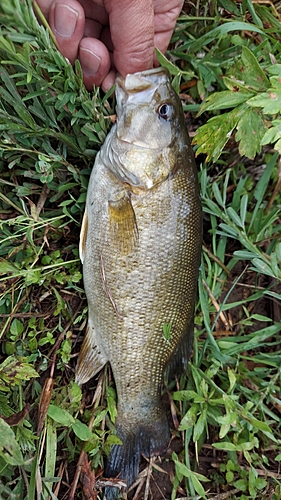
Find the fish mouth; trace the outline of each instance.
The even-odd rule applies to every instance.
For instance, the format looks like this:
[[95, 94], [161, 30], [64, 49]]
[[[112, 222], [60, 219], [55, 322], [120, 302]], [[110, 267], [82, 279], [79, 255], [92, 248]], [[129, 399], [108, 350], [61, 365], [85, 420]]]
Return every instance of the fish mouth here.
[[165, 80], [169, 79], [169, 73], [167, 69], [163, 67], [161, 67], [146, 70], [132, 74], [128, 74], [123, 79], [121, 76], [117, 76], [116, 83], [124, 92], [129, 93], [133, 93], [143, 91], [155, 86], [155, 84], [159, 85], [159, 78], [163, 77], [164, 81]]

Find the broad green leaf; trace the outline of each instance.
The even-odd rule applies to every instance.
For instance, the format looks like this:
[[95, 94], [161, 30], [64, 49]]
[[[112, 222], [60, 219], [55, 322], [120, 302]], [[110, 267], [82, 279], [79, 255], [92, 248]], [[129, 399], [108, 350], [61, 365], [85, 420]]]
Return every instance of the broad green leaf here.
[[116, 435], [112, 434], [108, 436], [106, 440], [106, 444], [109, 446], [110, 446], [117, 444], [121, 444], [121, 445], [123, 444], [122, 440]]
[[83, 441], [87, 441], [91, 439], [92, 437], [92, 432], [87, 425], [76, 419], [74, 424], [72, 425], [72, 429], [73, 431], [79, 439]]
[[242, 196], [240, 206], [240, 215], [243, 226], [244, 228], [245, 226], [245, 222], [247, 213], [248, 199], [248, 195], [246, 194]]
[[247, 101], [250, 96], [249, 92], [235, 92], [227, 90], [228, 91], [223, 91], [212, 94], [207, 98], [205, 103], [201, 106], [198, 115], [199, 116], [206, 111], [210, 111], [226, 109], [233, 108]]
[[49, 416], [50, 417], [56, 422], [66, 427], [72, 426], [75, 422], [75, 419], [70, 415], [71, 414], [64, 409], [52, 404], [50, 404], [47, 412]]
[[274, 149], [280, 154], [281, 154], [281, 137], [274, 145]]
[[233, 13], [234, 14], [239, 17], [240, 17], [241, 14], [239, 10], [235, 4], [235, 2], [230, 0], [219, 0], [218, 4], [226, 10]]
[[251, 317], [252, 318], [258, 321], [272, 322], [272, 319], [260, 314], [255, 314], [251, 315]]
[[263, 136], [261, 140], [261, 145], [272, 144], [274, 144], [277, 140], [281, 139], [281, 120], [273, 120], [271, 123], [272, 126], [268, 129], [266, 131]]
[[252, 269], [259, 273], [265, 274], [269, 276], [274, 278], [278, 278], [278, 276], [275, 276], [275, 274], [272, 268], [264, 261], [259, 258], [254, 258], [252, 261], [252, 265], [254, 266], [250, 268]]
[[110, 416], [110, 420], [114, 423], [117, 416], [116, 394], [116, 392], [115, 390], [112, 386], [108, 386], [107, 389], [107, 406], [109, 413]]
[[[191, 474], [191, 480], [195, 490], [203, 499], [206, 499], [205, 491], [203, 487], [198, 479], [198, 478], [195, 474]], [[207, 478], [203, 479], [206, 480]]]
[[227, 207], [226, 211], [230, 219], [239, 227], [243, 228], [243, 224], [239, 216], [235, 210], [231, 207]]
[[57, 455], [57, 432], [56, 425], [54, 422], [54, 420], [48, 417], [46, 423], [46, 444], [45, 467], [45, 477], [53, 477], [55, 474], [55, 470]]
[[[204, 402], [205, 400], [204, 398], [198, 395], [195, 391], [189, 390], [181, 390], [183, 391], [178, 391], [173, 393], [173, 398], [174, 400], [183, 401], [188, 401], [192, 399], [196, 400], [199, 402]], [[197, 400], [199, 399], [200, 401]]]
[[251, 90], [257, 91], [259, 92], [267, 89], [270, 85], [269, 81], [261, 67], [258, 62], [252, 51], [246, 47], [243, 47], [242, 50], [241, 58], [234, 64], [230, 70], [229, 75], [234, 77], [236, 79], [242, 81], [245, 86]]
[[237, 450], [237, 446], [230, 442], [220, 442], [216, 443], [213, 443], [212, 446], [217, 449], [221, 450], [230, 451], [235, 451]]
[[175, 460], [175, 464], [178, 471], [185, 477], [191, 477], [192, 475], [198, 478], [198, 480], [202, 481], [203, 482], [208, 482], [209, 480], [203, 475], [195, 472], [189, 469], [186, 465], [182, 463], [177, 460]]
[[193, 404], [187, 412], [182, 419], [180, 424], [179, 429], [181, 431], [191, 428], [195, 424], [197, 416], [197, 414], [199, 410], [199, 405], [197, 404]]
[[250, 106], [263, 108], [263, 114], [270, 114], [274, 115], [280, 113], [281, 109], [281, 88], [278, 89], [274, 88], [270, 88], [267, 92], [263, 92], [251, 98], [246, 102]]
[[13, 264], [5, 259], [1, 258], [0, 259], [0, 274], [4, 274], [12, 272], [12, 273], [16, 272], [17, 274], [19, 271], [19, 269]]
[[222, 115], [211, 118], [208, 123], [198, 128], [197, 133], [192, 142], [200, 147], [196, 150], [196, 155], [202, 153], [207, 155], [207, 161], [213, 160], [214, 162], [218, 159], [222, 152], [224, 147], [241, 117], [247, 108], [244, 103], [231, 111]]
[[235, 387], [236, 381], [236, 375], [234, 371], [228, 367], [227, 370], [229, 380], [230, 384], [228, 391], [230, 393], [233, 389]]
[[22, 385], [23, 381], [29, 380], [32, 378], [39, 377], [38, 373], [34, 370], [33, 366], [26, 361], [26, 358], [13, 356], [9, 356], [0, 366], [0, 380], [4, 381], [7, 384], [13, 386], [18, 385]]
[[195, 442], [199, 440], [203, 433], [207, 425], [207, 407], [205, 404], [204, 406], [197, 421], [194, 426], [193, 435], [193, 441]]
[[238, 251], [234, 251], [233, 254], [235, 256], [242, 260], [251, 260], [256, 257], [258, 257], [261, 255], [258, 253], [256, 253], [245, 250], [236, 250]]
[[252, 418], [250, 419], [248, 419], [253, 426], [263, 431], [270, 432], [271, 434], [271, 429], [266, 423], [256, 419]]
[[186, 49], [190, 52], [197, 52], [205, 46], [212, 42], [213, 40], [217, 40], [220, 36], [227, 34], [233, 31], [243, 31], [256, 32], [262, 34], [264, 32], [252, 24], [238, 21], [229, 21], [231, 22], [226, 22], [220, 26], [218, 26], [199, 38], [199, 39], [194, 41], [185, 43], [181, 49]]
[[242, 81], [238, 79], [233, 76], [231, 77], [225, 76], [224, 78], [223, 76], [223, 81], [228, 90], [233, 92], [235, 93], [239, 93], [240, 91], [245, 94], [248, 94], [248, 98], [253, 97], [257, 93], [252, 90], [248, 88], [247, 87], [244, 81]]
[[232, 227], [224, 223], [220, 223], [219, 227], [223, 229], [223, 230], [227, 237], [228, 236], [232, 237], [236, 239], [238, 238], [238, 232]]
[[238, 479], [240, 480], [235, 481], [233, 485], [236, 488], [242, 491], [246, 491], [248, 488], [248, 481], [245, 479]]
[[268, 73], [273, 75], [277, 75], [279, 78], [281, 75], [281, 64], [276, 63], [268, 67], [267, 70]]
[[10, 328], [10, 332], [12, 336], [13, 335], [16, 339], [24, 330], [24, 326], [21, 321], [16, 318], [12, 321]]
[[15, 435], [13, 431], [9, 425], [0, 417], [0, 456], [2, 456], [7, 463], [13, 466], [20, 466], [24, 464], [23, 456], [22, 455], [19, 444], [16, 440]]
[[263, 120], [259, 113], [255, 110], [250, 108], [246, 110], [239, 121], [237, 125], [237, 132], [235, 138], [238, 143], [239, 141], [239, 152], [242, 157], [244, 155], [251, 159], [253, 159], [257, 154], [261, 152], [261, 140], [267, 130]]
[[185, 71], [181, 71], [179, 67], [170, 62], [164, 54], [156, 47], [155, 48], [156, 53], [158, 61], [161, 65], [169, 70], [170, 74], [176, 76], [180, 73], [184, 74], [190, 77], [191, 79], [194, 75], [194, 73], [190, 71], [189, 72]]
[[107, 409], [100, 411], [97, 415], [94, 421], [93, 426], [93, 427], [97, 427], [99, 424], [105, 417], [107, 413]]
[[238, 418], [238, 417], [237, 413], [231, 412], [233, 413], [227, 413], [227, 414], [220, 417], [217, 417], [217, 422], [220, 424], [231, 424], [237, 420]]

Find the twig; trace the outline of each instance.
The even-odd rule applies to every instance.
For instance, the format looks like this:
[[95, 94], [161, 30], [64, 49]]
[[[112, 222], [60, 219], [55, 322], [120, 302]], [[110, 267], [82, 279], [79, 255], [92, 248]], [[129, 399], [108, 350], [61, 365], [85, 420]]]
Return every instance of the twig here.
[[45, 184], [44, 183], [42, 191], [39, 198], [38, 202], [36, 206], [36, 211], [39, 218], [39, 216], [43, 208], [48, 196], [50, 192], [50, 188]]
[[203, 249], [213, 261], [215, 261], [225, 272], [229, 277], [231, 276], [231, 272], [220, 259], [216, 256], [204, 245], [202, 247]]
[[148, 500], [149, 491], [150, 485], [150, 480], [152, 476], [152, 464], [155, 459], [154, 457], [151, 457], [149, 461], [149, 463], [147, 469], [147, 476], [146, 480], [144, 496], [144, 500]]
[[224, 493], [219, 494], [213, 497], [211, 497], [211, 500], [225, 500], [231, 496], [236, 494], [239, 490], [237, 489], [233, 489], [229, 491]]
[[223, 312], [222, 313], [221, 308], [218, 303], [211, 291], [208, 285], [205, 280], [202, 280], [204, 286], [208, 292], [210, 298], [217, 312], [219, 312], [219, 316], [224, 325], [226, 329], [231, 331], [231, 327]]
[[56, 486], [54, 492], [54, 494], [57, 498], [58, 496], [58, 495], [62, 481], [62, 476], [63, 478], [64, 471], [67, 465], [67, 461], [63, 462], [61, 462], [58, 473], [57, 472], [57, 477], [60, 477], [60, 480]]

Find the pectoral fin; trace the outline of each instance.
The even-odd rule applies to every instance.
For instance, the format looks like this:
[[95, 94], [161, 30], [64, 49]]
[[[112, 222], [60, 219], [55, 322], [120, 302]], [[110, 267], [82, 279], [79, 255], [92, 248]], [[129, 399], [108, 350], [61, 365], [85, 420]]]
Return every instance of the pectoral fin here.
[[79, 252], [80, 259], [83, 265], [83, 263], [85, 254], [87, 237], [88, 223], [88, 218], [86, 208], [83, 217], [81, 229], [80, 233]]
[[124, 192], [123, 196], [116, 200], [109, 200], [108, 207], [111, 236], [116, 249], [120, 252], [124, 254], [130, 253], [136, 246], [138, 239], [138, 229], [134, 210], [131, 202], [130, 195], [126, 192]]

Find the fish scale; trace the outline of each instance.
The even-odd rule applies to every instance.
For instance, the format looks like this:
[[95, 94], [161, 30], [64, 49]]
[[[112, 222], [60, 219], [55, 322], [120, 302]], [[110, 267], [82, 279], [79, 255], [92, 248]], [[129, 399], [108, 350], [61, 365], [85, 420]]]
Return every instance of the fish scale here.
[[[116, 428], [123, 445], [113, 445], [105, 469], [105, 477], [121, 476], [130, 485], [137, 476], [141, 452], [149, 456], [166, 450], [169, 440], [169, 429], [166, 416], [161, 404], [161, 391], [164, 371], [170, 376], [185, 369], [191, 351], [193, 338], [193, 320], [201, 246], [201, 211], [196, 168], [184, 121], [181, 103], [172, 88], [166, 70], [160, 68], [117, 80], [117, 124], [113, 126], [103, 146], [97, 156], [89, 184], [80, 245], [85, 289], [89, 311], [89, 324], [79, 357], [75, 378], [79, 384], [85, 382], [99, 371], [106, 361], [110, 362], [116, 385], [118, 399]], [[105, 495], [108, 500], [117, 499], [118, 489], [106, 487]], [[171, 325], [170, 339], [165, 339], [163, 329], [164, 324]], [[161, 109], [171, 114], [161, 116]]]

